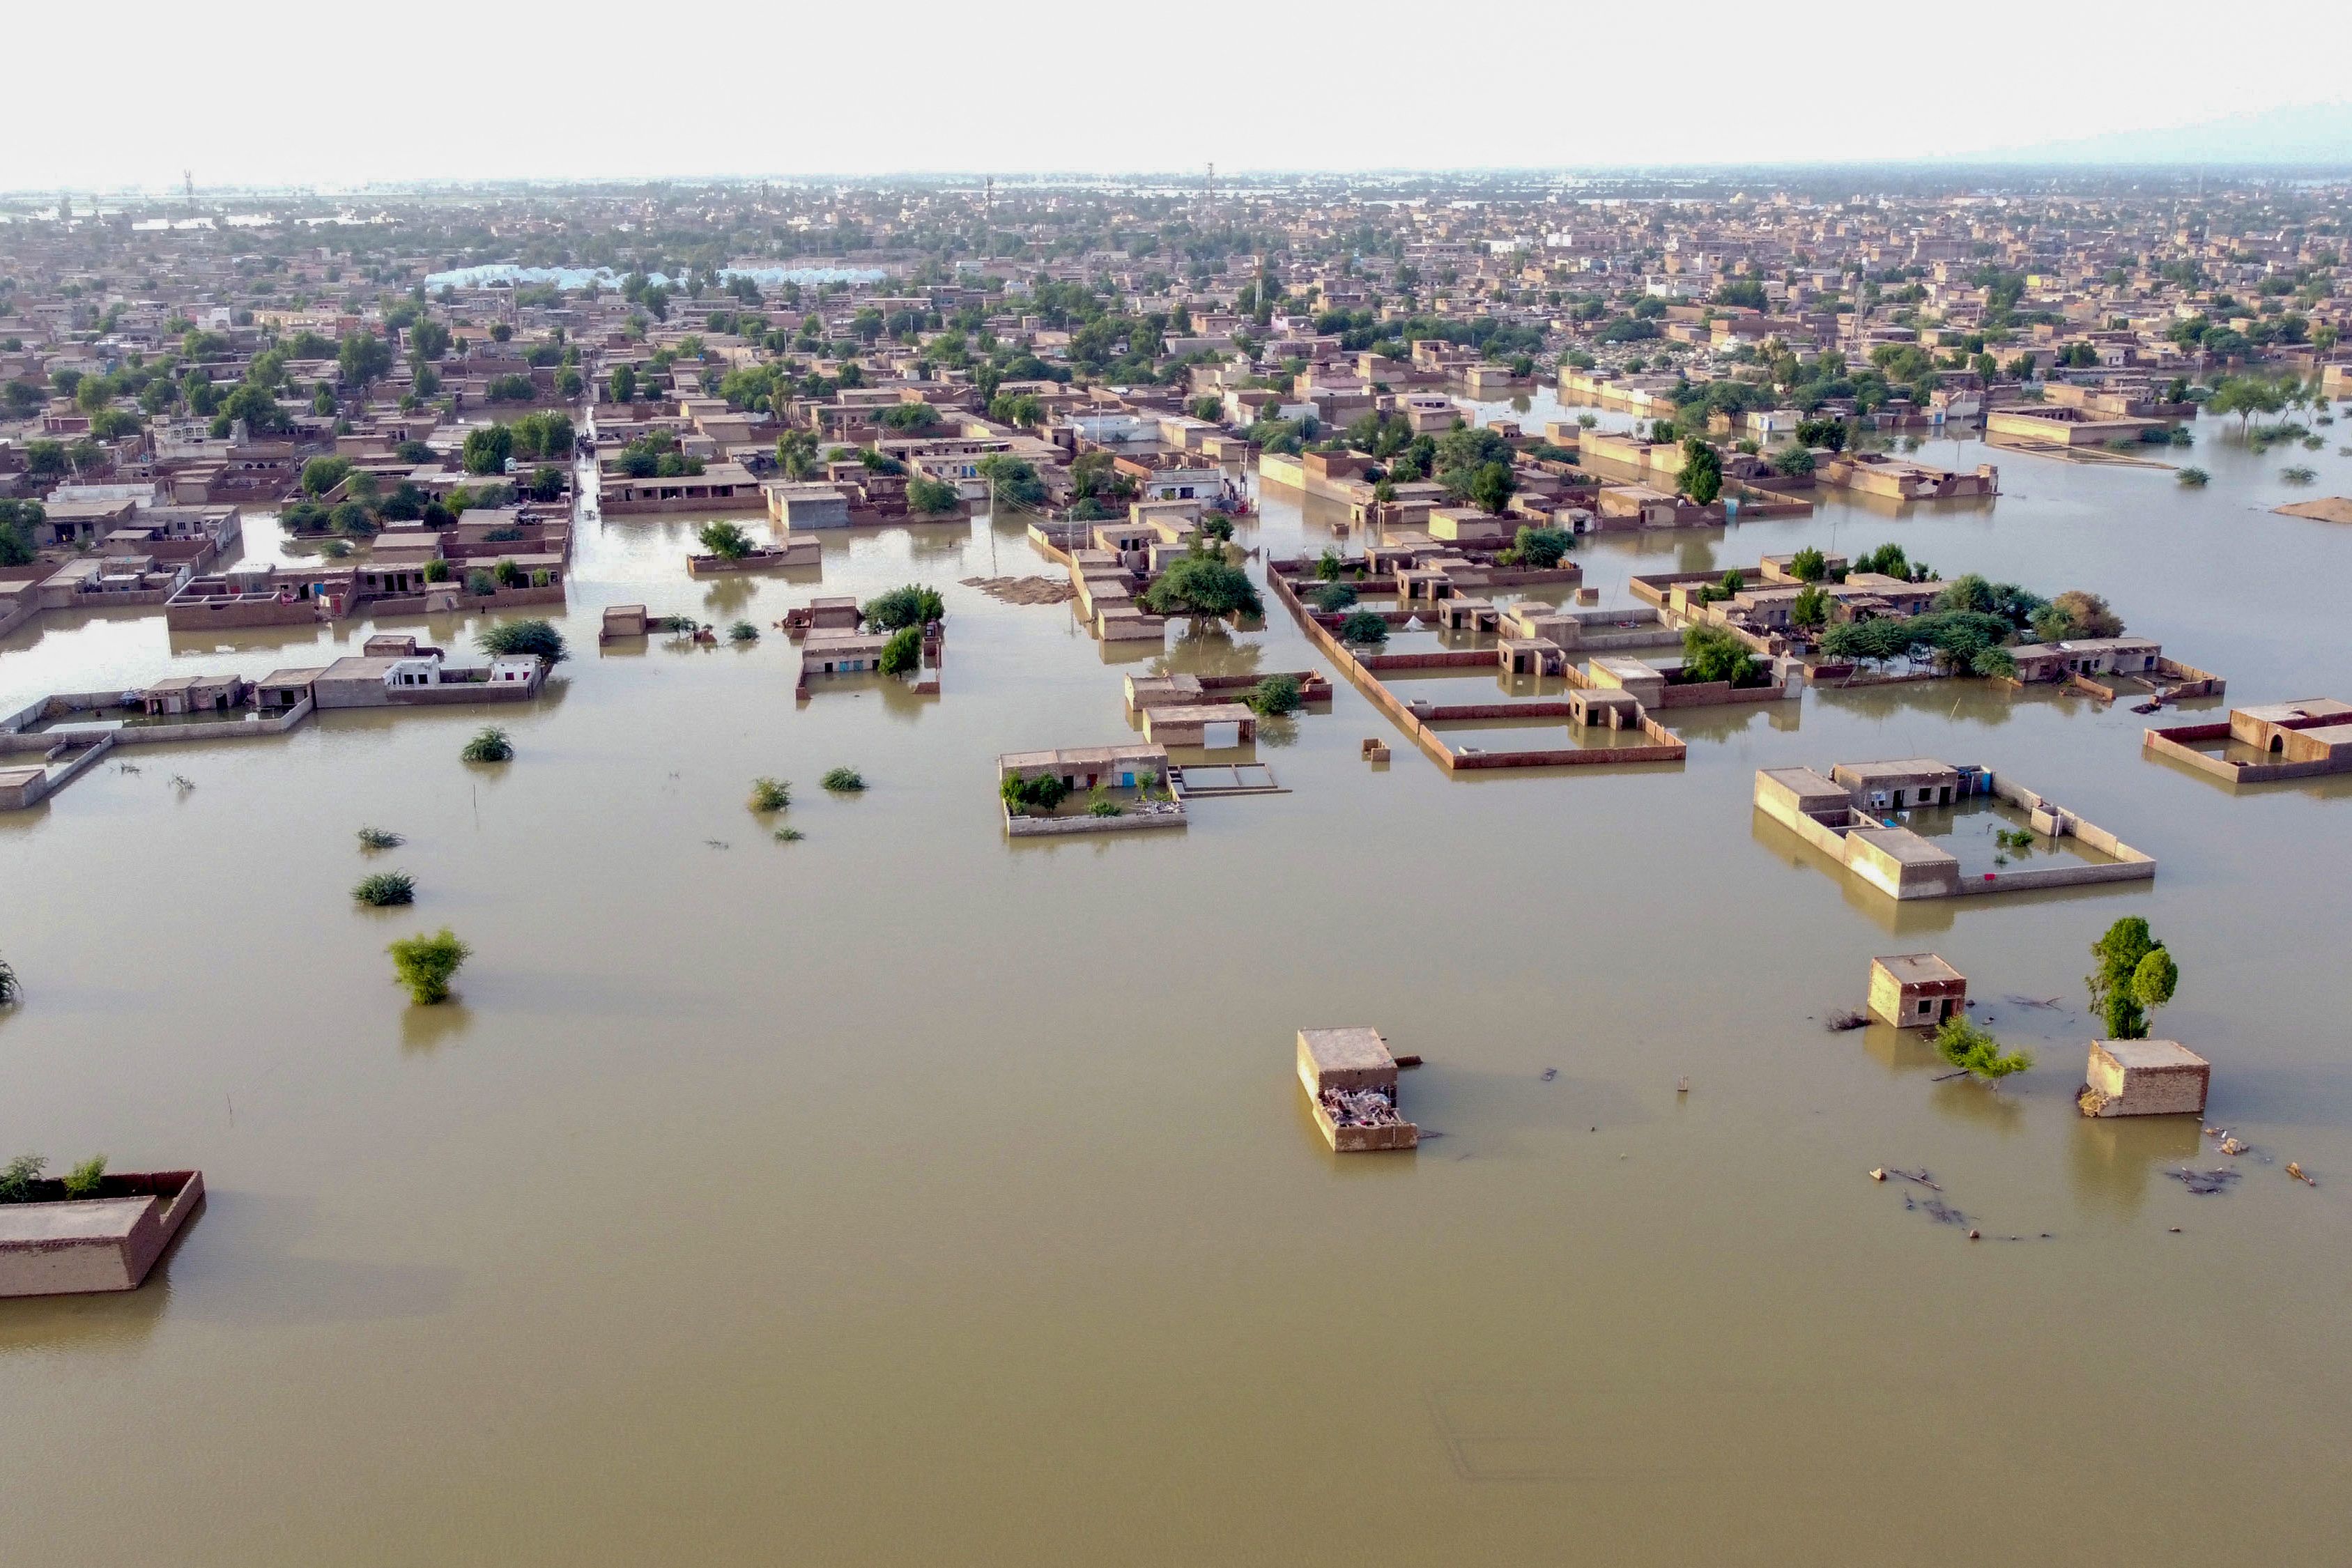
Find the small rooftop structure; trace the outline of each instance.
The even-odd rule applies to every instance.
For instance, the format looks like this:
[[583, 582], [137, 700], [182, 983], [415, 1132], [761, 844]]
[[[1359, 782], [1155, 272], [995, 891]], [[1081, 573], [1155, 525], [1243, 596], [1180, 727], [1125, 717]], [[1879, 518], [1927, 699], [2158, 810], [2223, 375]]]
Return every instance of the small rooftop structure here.
[[1398, 1066], [1379, 1032], [1367, 1026], [1297, 1030], [1297, 1067], [1317, 1124], [1336, 1153], [1412, 1149], [1418, 1144], [1418, 1128], [1398, 1113]]
[[2184, 1114], [2202, 1116], [2210, 1085], [2210, 1063], [2174, 1040], [2098, 1040], [2090, 1044], [2085, 1082], [2078, 1095], [2078, 1104], [2084, 1116], [2101, 1118], [2137, 1115]]

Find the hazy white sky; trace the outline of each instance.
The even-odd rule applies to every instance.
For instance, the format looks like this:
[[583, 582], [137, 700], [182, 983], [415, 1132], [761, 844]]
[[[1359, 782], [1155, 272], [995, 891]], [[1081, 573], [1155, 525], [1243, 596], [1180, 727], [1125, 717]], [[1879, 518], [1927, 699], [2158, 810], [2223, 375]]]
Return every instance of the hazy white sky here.
[[1967, 7], [1864, 5], [1620, 6], [1350, 2], [1302, 7], [1205, 0], [1171, 6], [907, 1], [866, 5], [537, 5], [425, 0], [386, 8], [236, 0], [195, 11], [151, 0], [114, 0], [101, 10], [30, 0], [9, 21], [11, 134], [0, 139], [0, 190], [177, 185], [184, 167], [204, 184], [461, 178], [981, 171], [1437, 167], [1901, 159], [2179, 123], [2344, 95], [2331, 71], [2352, 41], [2352, 6], [2340, 0], [2280, 0], [2237, 14], [2157, 0], [1980, 0]]

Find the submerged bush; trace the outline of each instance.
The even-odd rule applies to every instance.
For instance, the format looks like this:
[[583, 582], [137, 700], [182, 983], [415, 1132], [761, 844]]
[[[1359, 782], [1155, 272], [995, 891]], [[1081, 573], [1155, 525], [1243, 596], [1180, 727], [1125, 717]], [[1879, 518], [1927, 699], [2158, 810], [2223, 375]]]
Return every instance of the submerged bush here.
[[822, 786], [828, 791], [842, 793], [856, 793], [864, 791], [867, 786], [860, 773], [850, 767], [836, 767], [827, 772], [821, 780]]
[[413, 1003], [436, 1005], [448, 998], [450, 979], [470, 955], [470, 950], [446, 926], [433, 935], [421, 934], [392, 942], [387, 950], [393, 958], [396, 977], [408, 990]]
[[1944, 1021], [1933, 1043], [1938, 1055], [1952, 1067], [1990, 1083], [2032, 1068], [2034, 1059], [2030, 1052], [2020, 1050], [2004, 1053], [2000, 1043], [1991, 1034], [1958, 1013]]
[[2210, 482], [2210, 475], [2200, 468], [2192, 466], [2180, 468], [2176, 475], [2177, 482], [2182, 486], [2191, 488], [2201, 488]]
[[805, 835], [792, 826], [779, 826], [773, 833], [773, 838], [779, 843], [793, 843], [802, 841]]
[[7, 1005], [16, 1001], [21, 994], [21, 985], [12, 966], [5, 957], [0, 957], [0, 1005]]
[[1389, 635], [1389, 629], [1383, 617], [1375, 611], [1359, 610], [1347, 617], [1339, 629], [1339, 637], [1344, 642], [1376, 645], [1385, 643]]
[[754, 624], [745, 620], [739, 620], [730, 626], [728, 635], [730, 642], [740, 644], [756, 642], [761, 634]]
[[483, 728], [461, 751], [461, 759], [470, 763], [503, 763], [510, 761], [515, 752], [506, 731], [495, 726]]
[[1301, 706], [1302, 697], [1300, 683], [1296, 677], [1288, 675], [1270, 675], [1260, 679], [1240, 700], [1263, 718], [1293, 713]]
[[749, 801], [750, 808], [756, 813], [772, 813], [786, 809], [791, 803], [790, 782], [768, 776], [760, 776], [753, 781]]
[[406, 842], [404, 837], [398, 833], [372, 826], [358, 829], [357, 838], [363, 850], [377, 851], [398, 847]]
[[1359, 602], [1359, 592], [1353, 585], [1341, 582], [1327, 582], [1316, 591], [1313, 601], [1317, 608], [1325, 613], [1334, 613], [1349, 608]]
[[385, 907], [411, 904], [414, 900], [414, 881], [407, 874], [394, 871], [379, 873], [365, 878], [353, 887], [352, 895], [357, 902], [373, 907]]

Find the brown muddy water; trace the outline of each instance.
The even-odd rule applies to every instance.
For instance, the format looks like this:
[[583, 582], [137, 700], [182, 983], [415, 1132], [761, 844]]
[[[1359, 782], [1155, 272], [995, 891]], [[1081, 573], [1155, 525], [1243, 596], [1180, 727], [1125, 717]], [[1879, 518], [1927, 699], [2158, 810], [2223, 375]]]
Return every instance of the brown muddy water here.
[[[1687, 763], [1449, 780], [1351, 689], [1258, 742], [1290, 795], [1197, 803], [1188, 831], [1013, 845], [997, 823], [995, 754], [1122, 738], [1121, 673], [1060, 607], [1000, 605], [955, 580], [1045, 571], [1010, 521], [829, 541], [821, 579], [689, 583], [684, 521], [614, 520], [584, 531], [566, 629], [576, 654], [540, 704], [500, 712], [519, 756], [491, 770], [457, 760], [481, 711], [335, 715], [282, 741], [154, 750], [0, 823], [0, 942], [30, 994], [0, 1026], [0, 1151], [205, 1170], [210, 1204], [142, 1292], [0, 1307], [0, 1560], [47, 1564], [1344, 1563], [1404, 1553], [1479, 1564], [2337, 1561], [2352, 1485], [2352, 1065], [2342, 993], [2352, 779], [2237, 792], [2140, 754], [2141, 717], [2074, 698], [1928, 683], [1674, 718]], [[2227, 445], [2209, 420], [2193, 455], [2215, 483], [2003, 454], [1997, 504], [1896, 514], [1832, 504], [1815, 520], [1596, 543], [1580, 553], [1608, 604], [1635, 569], [1717, 569], [1811, 542], [1853, 553], [1893, 539], [1944, 571], [2095, 590], [2243, 702], [2352, 693], [2352, 530], [2267, 514], [2290, 496], [2352, 491], [2352, 462]], [[2006, 771], [2158, 858], [2155, 883], [1904, 909], [1849, 887], [1749, 806], [1752, 769], [1919, 754]], [[2199, 1197], [2168, 1173], [2229, 1163], [2179, 1120], [2089, 1124], [2077, 1116], [2089, 942], [2125, 913], [2149, 917], [2184, 975], [2158, 1025], [2215, 1061], [2210, 1120], [2254, 1146], [2230, 1191]], [[791, 646], [595, 649], [597, 609], [612, 601], [765, 625], [814, 591], [864, 595], [912, 578], [942, 585], [952, 613], [942, 699], [845, 683], [794, 709]], [[181, 671], [314, 662], [324, 639], [253, 636], [223, 653], [130, 615], [19, 634], [0, 648], [0, 705]], [[1402, 1102], [1434, 1137], [1412, 1155], [1334, 1159], [1314, 1133], [1291, 1068], [1295, 1028], [1362, 1022], [1425, 1058]], [[1925, 948], [1965, 971], [1989, 1025], [2041, 1058], [1999, 1093], [1951, 1081], [1916, 1040], [1820, 1022], [1862, 1002], [1870, 956]], [[385, 942], [446, 922], [476, 948], [450, 1006], [412, 1009], [390, 981]], [[1303, 668], [1313, 657], [1279, 611], [1262, 635], [1178, 640], [1179, 668]], [[1285, 553], [1330, 539], [1323, 508], [1274, 499], [1242, 540]], [[347, 889], [372, 867], [416, 876], [413, 910], [355, 909]], [[794, 781], [788, 846], [744, 809], [755, 774]], [[410, 839], [371, 861], [352, 837], [369, 824]], [[1879, 1165], [1927, 1170], [1942, 1190], [1865, 1179]], [[816, 787], [840, 763], [873, 786], [852, 799]]]

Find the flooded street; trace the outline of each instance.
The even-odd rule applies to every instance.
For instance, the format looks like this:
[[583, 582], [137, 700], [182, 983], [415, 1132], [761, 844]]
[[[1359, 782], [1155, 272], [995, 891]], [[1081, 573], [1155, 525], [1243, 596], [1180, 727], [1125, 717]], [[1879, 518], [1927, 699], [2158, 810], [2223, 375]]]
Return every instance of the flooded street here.
[[[330, 712], [279, 741], [152, 748], [0, 823], [0, 941], [28, 995], [0, 1025], [0, 1152], [204, 1171], [210, 1200], [143, 1290], [0, 1304], [0, 1560], [12, 1564], [1342, 1563], [1411, 1554], [1474, 1563], [2315, 1563], [2338, 1558], [2352, 1480], [2352, 1047], [2336, 979], [2352, 859], [2352, 776], [2238, 790], [2140, 751], [2147, 717], [2049, 689], [1928, 681], [1659, 715], [1690, 744], [1685, 763], [1448, 777], [1343, 679], [1331, 709], [1266, 726], [1254, 750], [1292, 793], [1195, 802], [1185, 831], [1013, 843], [999, 823], [997, 754], [1129, 740], [1119, 680], [1157, 656], [1102, 649], [1066, 606], [1000, 604], [960, 579], [1060, 574], [1012, 519], [827, 536], [822, 571], [690, 581], [691, 520], [604, 518], [576, 541], [563, 665], [535, 705]], [[1627, 605], [1630, 573], [1738, 567], [1809, 544], [1852, 556], [1892, 540], [1941, 572], [2104, 594], [2130, 628], [2230, 684], [2186, 711], [2352, 693], [2352, 527], [2272, 515], [2281, 501], [2352, 493], [2352, 458], [2244, 449], [2207, 417], [2189, 453], [2213, 482], [1930, 440], [1923, 461], [2001, 468], [1998, 501], [1875, 509], [1829, 498], [1814, 518], [1601, 539], [1576, 552], [1602, 605]], [[1750, 809], [1754, 770], [1917, 756], [1994, 768], [2155, 856], [2156, 881], [1895, 907]], [[2228, 1163], [2186, 1118], [2082, 1119], [2089, 943], [2126, 914], [2145, 914], [2182, 972], [2156, 1027], [2212, 1060], [2210, 1121], [2253, 1146], [2228, 1191], [2198, 1196], [2171, 1173]], [[0, 708], [166, 674], [326, 663], [375, 628], [174, 637], [157, 613], [34, 625], [0, 641]], [[786, 608], [917, 581], [949, 603], [942, 696], [843, 679], [796, 710]], [[1920, 1037], [1822, 1025], [1862, 1002], [1873, 955], [1933, 949], [1968, 975], [1979, 1021], [2039, 1059], [1998, 1091], [1954, 1080]], [[1417, 1153], [1335, 1160], [1292, 1074], [1295, 1029], [1360, 1023], [1429, 1063], [1402, 1081]], [[1263, 633], [1171, 635], [1171, 668], [1330, 670], [1274, 604]], [[384, 943], [447, 924], [475, 948], [448, 1007], [409, 1007]], [[596, 644], [612, 603], [764, 628], [755, 645]], [[1238, 541], [1282, 557], [1325, 547], [1337, 508], [1275, 491]], [[417, 879], [413, 909], [357, 909], [350, 885], [389, 868]], [[755, 775], [793, 780], [789, 845], [744, 805]], [[514, 763], [469, 767], [457, 751], [486, 721], [511, 731]], [[469, 653], [475, 623], [391, 623]], [[372, 824], [409, 843], [367, 858], [352, 834]], [[837, 797], [817, 779], [846, 764], [872, 787]], [[277, 552], [274, 524], [247, 520], [247, 556]]]

